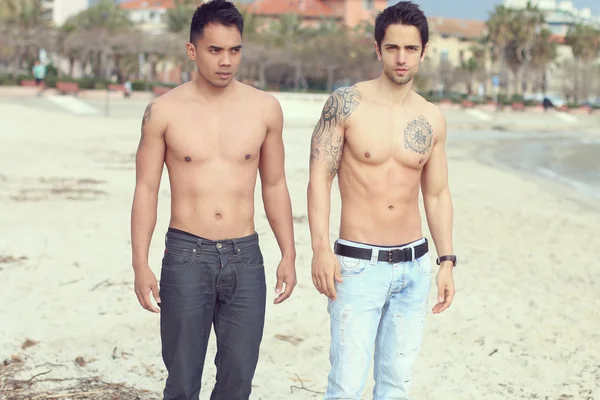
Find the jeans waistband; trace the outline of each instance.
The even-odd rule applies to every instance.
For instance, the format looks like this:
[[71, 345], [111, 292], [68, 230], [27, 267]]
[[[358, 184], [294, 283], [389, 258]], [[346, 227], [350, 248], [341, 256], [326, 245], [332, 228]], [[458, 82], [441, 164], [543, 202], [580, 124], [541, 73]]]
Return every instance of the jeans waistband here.
[[219, 240], [214, 240], [208, 239], [174, 228], [168, 228], [165, 239], [166, 242], [170, 240], [178, 242], [186, 242], [191, 244], [193, 243], [203, 247], [213, 247], [219, 250], [236, 250], [241, 247], [257, 245], [259, 241], [259, 237], [257, 232], [247, 236], [235, 238], [231, 238]]
[[426, 242], [426, 238], [422, 238], [406, 244], [394, 246], [380, 246], [364, 243], [358, 242], [342, 239], [337, 240], [338, 243], [354, 247], [375, 250], [389, 251], [390, 250], [407, 248], [414, 247], [421, 244]]

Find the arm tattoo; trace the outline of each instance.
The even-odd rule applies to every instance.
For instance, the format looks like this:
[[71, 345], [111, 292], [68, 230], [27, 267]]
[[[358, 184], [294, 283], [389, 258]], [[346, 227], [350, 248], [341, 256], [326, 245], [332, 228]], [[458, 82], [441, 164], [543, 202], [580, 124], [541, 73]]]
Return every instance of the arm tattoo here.
[[431, 126], [425, 117], [420, 116], [408, 124], [404, 133], [404, 142], [405, 148], [420, 154], [426, 154], [431, 147], [433, 138]]
[[327, 164], [329, 172], [333, 176], [337, 173], [341, 159], [343, 147], [343, 134], [338, 137], [334, 137], [334, 129], [345, 121], [359, 105], [362, 98], [361, 93], [354, 87], [347, 87], [336, 90], [328, 99], [324, 106], [321, 117], [318, 122], [312, 135], [310, 162], [312, 163], [317, 160], [321, 161]]
[[146, 123], [150, 121], [151, 117], [151, 109], [153, 105], [153, 101], [149, 103], [145, 110], [142, 121], [141, 130], [141, 135], [140, 142], [138, 148], [141, 147], [145, 134], [144, 130], [145, 128]]

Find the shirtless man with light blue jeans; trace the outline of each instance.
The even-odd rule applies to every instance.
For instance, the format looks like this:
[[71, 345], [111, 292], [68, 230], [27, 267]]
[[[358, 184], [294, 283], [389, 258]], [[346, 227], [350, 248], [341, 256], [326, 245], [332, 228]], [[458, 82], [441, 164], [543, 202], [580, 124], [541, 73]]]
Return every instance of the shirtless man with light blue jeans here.
[[[409, 399], [411, 371], [421, 346], [433, 271], [428, 242], [422, 234], [419, 195], [421, 189], [428, 224], [438, 256], [437, 289], [438, 297], [432, 312], [439, 313], [450, 307], [454, 294], [453, 270], [456, 260], [452, 247], [452, 203], [448, 183], [445, 118], [438, 107], [428, 102], [412, 90], [413, 79], [425, 57], [428, 39], [427, 19], [414, 3], [402, 2], [388, 8], [377, 17], [375, 28], [375, 48], [382, 65], [382, 74], [379, 78], [336, 90], [327, 100], [311, 140], [310, 179], [308, 190], [308, 206], [313, 254], [312, 277], [317, 290], [328, 297], [331, 335], [330, 359], [331, 365], [325, 399], [361, 399], [369, 368], [374, 357], [374, 400]], [[339, 237], [332, 248], [329, 242], [329, 218], [332, 181], [337, 174], [342, 203], [341, 223]]]

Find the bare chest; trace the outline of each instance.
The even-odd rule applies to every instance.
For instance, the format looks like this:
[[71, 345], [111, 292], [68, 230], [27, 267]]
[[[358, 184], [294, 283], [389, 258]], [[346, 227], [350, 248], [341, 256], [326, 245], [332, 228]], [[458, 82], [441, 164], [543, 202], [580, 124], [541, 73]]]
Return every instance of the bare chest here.
[[434, 132], [431, 124], [425, 116], [420, 114], [415, 114], [408, 117], [391, 116], [380, 118], [358, 118], [352, 121], [346, 132], [344, 152], [349, 152], [354, 159], [371, 164], [383, 164], [391, 161], [406, 167], [417, 169], [422, 168], [429, 158], [434, 140]]
[[167, 157], [172, 161], [177, 161], [195, 164], [218, 160], [236, 163], [246, 163], [259, 158], [260, 150], [266, 134], [266, 127], [260, 115], [253, 117], [246, 113], [237, 113], [233, 112], [223, 113], [198, 112], [182, 114], [180, 118], [174, 118], [169, 124], [166, 135], [167, 151]]

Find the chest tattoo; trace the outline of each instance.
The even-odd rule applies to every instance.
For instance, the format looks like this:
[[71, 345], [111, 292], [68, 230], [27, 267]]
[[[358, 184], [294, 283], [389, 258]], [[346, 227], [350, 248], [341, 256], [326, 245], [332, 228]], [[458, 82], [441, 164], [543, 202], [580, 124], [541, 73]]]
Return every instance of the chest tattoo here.
[[410, 122], [407, 126], [404, 133], [404, 142], [405, 148], [420, 154], [426, 154], [431, 148], [433, 136], [432, 129], [425, 117], [419, 115], [419, 117]]

